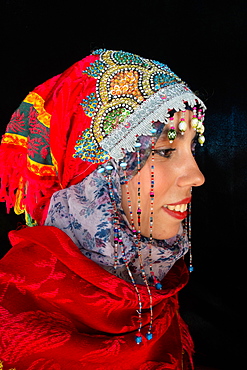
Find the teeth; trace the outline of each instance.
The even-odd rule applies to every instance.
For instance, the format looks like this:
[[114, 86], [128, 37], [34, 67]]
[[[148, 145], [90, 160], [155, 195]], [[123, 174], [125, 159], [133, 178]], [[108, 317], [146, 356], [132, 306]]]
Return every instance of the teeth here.
[[181, 212], [181, 213], [186, 211], [187, 209], [187, 204], [181, 204], [179, 205], [165, 205], [164, 207], [168, 208], [168, 209], [173, 211], [175, 210], [177, 212]]

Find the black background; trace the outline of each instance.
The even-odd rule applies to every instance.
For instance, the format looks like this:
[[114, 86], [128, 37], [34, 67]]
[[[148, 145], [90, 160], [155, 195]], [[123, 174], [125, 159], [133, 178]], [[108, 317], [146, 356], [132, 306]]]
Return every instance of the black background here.
[[[247, 143], [246, 72], [246, 24], [247, 8], [246, 1], [224, 1], [182, 0], [123, 1], [69, 1], [1, 0], [1, 117], [0, 128], [3, 133], [11, 115], [25, 97], [34, 87], [67, 68], [90, 53], [91, 49], [102, 48], [128, 51], [165, 63], [203, 97], [208, 107], [206, 119], [206, 142], [204, 147], [198, 150], [197, 157], [200, 167], [206, 178], [206, 184], [193, 192], [193, 258], [195, 270], [188, 285], [181, 294], [181, 311], [191, 330], [196, 346], [196, 363], [218, 369], [242, 369], [246, 367], [244, 342], [245, 338], [245, 266], [247, 203], [246, 187], [247, 167], [246, 147]], [[5, 215], [5, 205], [0, 203], [0, 218], [1, 256], [9, 249], [7, 232], [17, 227], [23, 220], [13, 214]]]

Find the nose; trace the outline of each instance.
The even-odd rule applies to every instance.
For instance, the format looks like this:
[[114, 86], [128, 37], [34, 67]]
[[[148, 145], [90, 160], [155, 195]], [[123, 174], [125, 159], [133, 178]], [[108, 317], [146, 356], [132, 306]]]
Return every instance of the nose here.
[[201, 186], [205, 182], [205, 178], [201, 171], [200, 170], [192, 154], [191, 154], [189, 158], [184, 162], [184, 166], [181, 167], [181, 173], [177, 180], [177, 185], [180, 187], [187, 187], [185, 186], [194, 187]]

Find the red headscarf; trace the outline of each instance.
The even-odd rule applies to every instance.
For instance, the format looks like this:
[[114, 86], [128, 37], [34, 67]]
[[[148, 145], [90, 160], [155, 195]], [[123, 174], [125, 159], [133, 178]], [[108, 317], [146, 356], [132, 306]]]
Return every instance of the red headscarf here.
[[[101, 164], [110, 159], [113, 155], [108, 148], [118, 147], [119, 152], [123, 148], [128, 151], [136, 137], [146, 133], [150, 123], [157, 118], [156, 110], [159, 109], [159, 121], [165, 118], [168, 108], [178, 110], [184, 108], [185, 101], [192, 106], [199, 104], [204, 108], [203, 104], [166, 65], [121, 51], [99, 50], [75, 64], [63, 73], [50, 79], [30, 92], [13, 115], [9, 123], [0, 148], [0, 201], [6, 201], [8, 210], [13, 206], [16, 213], [25, 212], [42, 225], [46, 216], [50, 197], [56, 191], [81, 181]], [[107, 137], [109, 142], [101, 146], [101, 141]], [[129, 134], [133, 135], [129, 141]]]

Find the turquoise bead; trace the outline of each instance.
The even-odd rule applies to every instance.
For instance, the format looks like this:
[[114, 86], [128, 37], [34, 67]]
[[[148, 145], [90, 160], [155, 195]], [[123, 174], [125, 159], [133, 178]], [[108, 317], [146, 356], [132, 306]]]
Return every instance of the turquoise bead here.
[[157, 283], [155, 286], [156, 289], [161, 290], [162, 288], [162, 287], [161, 283]]
[[146, 335], [146, 339], [149, 340], [151, 340], [153, 337], [152, 333], [147, 333]]
[[138, 335], [135, 337], [135, 340], [138, 345], [139, 344], [142, 342], [142, 337]]

